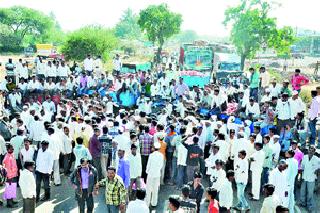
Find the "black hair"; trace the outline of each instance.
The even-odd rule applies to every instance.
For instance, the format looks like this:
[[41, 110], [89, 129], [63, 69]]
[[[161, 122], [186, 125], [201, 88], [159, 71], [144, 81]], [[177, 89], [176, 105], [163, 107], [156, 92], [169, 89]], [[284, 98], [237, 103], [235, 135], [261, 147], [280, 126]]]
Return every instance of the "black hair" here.
[[199, 137], [193, 137], [193, 141], [196, 145], [199, 141]]
[[202, 178], [202, 174], [199, 172], [195, 172], [194, 174], [194, 178]]
[[232, 177], [236, 176], [235, 175], [234, 171], [232, 170], [228, 170], [226, 174], [226, 176], [227, 178]]
[[263, 144], [261, 143], [255, 143], [255, 146], [258, 146], [261, 150], [263, 148]]
[[169, 202], [177, 209], [179, 209], [180, 205], [180, 203], [179, 198], [173, 197], [169, 197]]
[[246, 151], [245, 150], [242, 150], [238, 152], [245, 157], [246, 155]]
[[131, 144], [131, 149], [137, 149], [137, 146], [135, 144]]
[[81, 137], [77, 137], [76, 139], [76, 143], [79, 144], [83, 144], [83, 138]]
[[206, 190], [208, 194], [211, 198], [211, 199], [215, 199], [217, 195], [217, 190], [216, 189], [212, 187], [208, 187]]
[[276, 207], [276, 213], [290, 212], [289, 211], [289, 209], [288, 208], [281, 205], [280, 205]]
[[80, 164], [83, 164], [85, 161], [89, 163], [89, 160], [85, 157], [84, 157], [80, 159]]
[[183, 196], [188, 197], [189, 197], [190, 191], [190, 186], [186, 184], [187, 185], [183, 185], [181, 189], [181, 191], [183, 195]]
[[108, 127], [107, 126], [103, 126], [102, 130], [103, 134], [107, 134], [108, 132]]
[[136, 198], [140, 200], [144, 200], [146, 195], [146, 190], [144, 189], [137, 189], [136, 192]]

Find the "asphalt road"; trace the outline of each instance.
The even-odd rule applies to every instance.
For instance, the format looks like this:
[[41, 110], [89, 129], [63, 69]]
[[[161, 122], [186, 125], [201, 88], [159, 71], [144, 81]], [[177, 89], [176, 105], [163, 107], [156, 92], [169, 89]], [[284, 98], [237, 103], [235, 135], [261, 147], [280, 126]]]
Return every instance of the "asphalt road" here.
[[[78, 212], [77, 205], [74, 196], [74, 191], [71, 186], [68, 180], [62, 175], [62, 186], [51, 186], [51, 194], [52, 196], [50, 201], [38, 203], [36, 210], [36, 212], [41, 213], [47, 213], [51, 212], [60, 213], [65, 213], [67, 212], [74, 213]], [[151, 212], [161, 213], [166, 212], [168, 202], [167, 200], [170, 195], [175, 194], [179, 194], [179, 191], [175, 190], [174, 186], [163, 185], [165, 186], [161, 186], [157, 208]], [[105, 212], [104, 188], [101, 188], [98, 195], [94, 198], [95, 203], [94, 210], [95, 213], [101, 213]], [[0, 208], [0, 212], [14, 212], [12, 213], [22, 212], [22, 201], [19, 188], [18, 191], [18, 196], [17, 201], [19, 201], [17, 208], [13, 209], [9, 209], [4, 206]], [[251, 208], [250, 212], [255, 213], [259, 213], [262, 203], [262, 199], [259, 201], [250, 201], [249, 203]], [[201, 212], [207, 212], [207, 203], [203, 202], [201, 206]], [[320, 209], [320, 196], [316, 194], [317, 209]], [[301, 208], [296, 208], [297, 213], [301, 212], [306, 213], [307, 211]], [[0, 189], [0, 195], [3, 191], [3, 188]], [[207, 185], [206, 181], [203, 181], [205, 186]], [[234, 198], [234, 205], [236, 201], [236, 196]], [[234, 196], [237, 194], [234, 192]]]

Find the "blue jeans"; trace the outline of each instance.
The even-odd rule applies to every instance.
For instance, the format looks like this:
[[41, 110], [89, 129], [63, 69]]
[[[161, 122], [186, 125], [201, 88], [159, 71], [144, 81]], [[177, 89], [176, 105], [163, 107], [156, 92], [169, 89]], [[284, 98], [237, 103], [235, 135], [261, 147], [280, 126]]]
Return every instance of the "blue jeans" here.
[[308, 182], [303, 180], [301, 187], [300, 196], [300, 201], [302, 205], [306, 205], [309, 210], [314, 210], [315, 206], [314, 201], [314, 194], [315, 182]]
[[266, 184], [268, 183], [269, 173], [269, 168], [264, 167], [262, 173], [261, 178], [262, 176], [261, 185], [262, 187]]
[[119, 206], [112, 205], [106, 204], [106, 213], [119, 213]]
[[172, 166], [171, 170], [172, 168], [171, 173], [172, 173], [171, 176], [171, 180], [172, 182], [176, 182], [177, 174], [178, 173], [177, 170], [177, 157], [173, 157], [172, 160]]
[[237, 194], [238, 204], [237, 203], [236, 207], [241, 208], [248, 208], [249, 206], [247, 201], [246, 200], [244, 192], [246, 187], [246, 184], [242, 183], [236, 183], [237, 190]]
[[253, 97], [256, 102], [258, 102], [258, 88], [250, 88], [250, 97]]
[[177, 176], [177, 187], [181, 188], [183, 185], [187, 183], [187, 173], [186, 166], [178, 165], [177, 171], [178, 169]]
[[309, 140], [310, 144], [314, 145], [315, 144], [316, 134], [316, 124], [317, 120], [315, 119], [314, 119], [308, 123], [309, 128], [311, 133]]

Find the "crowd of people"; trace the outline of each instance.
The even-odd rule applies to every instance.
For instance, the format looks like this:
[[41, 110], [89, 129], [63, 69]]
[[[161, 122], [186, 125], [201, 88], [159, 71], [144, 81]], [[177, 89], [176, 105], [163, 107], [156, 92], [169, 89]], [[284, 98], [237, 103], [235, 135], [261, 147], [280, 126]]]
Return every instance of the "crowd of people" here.
[[[114, 58], [114, 72], [104, 73], [101, 57], [94, 59], [88, 54], [81, 66], [76, 63], [69, 67], [64, 61], [46, 61], [37, 56], [34, 67], [31, 71], [28, 65], [21, 59], [15, 63], [10, 58], [6, 66], [6, 75], [0, 86], [0, 106], [1, 118], [7, 125], [12, 137], [7, 141], [0, 135], [0, 156], [1, 160], [0, 179], [5, 188], [3, 196], [9, 208], [15, 208], [18, 186], [23, 196], [23, 212], [35, 212], [37, 203], [51, 200], [51, 186], [60, 187], [62, 175], [67, 177], [74, 190], [80, 212], [94, 212], [94, 195], [98, 194], [100, 188], [105, 188], [105, 212], [148, 212], [159, 204], [158, 194], [163, 184], [170, 185], [182, 193], [168, 197], [168, 212], [200, 212], [204, 199], [208, 201], [208, 213], [251, 210], [247, 198], [253, 201], [263, 201], [260, 213], [285, 212], [294, 212], [295, 204], [305, 208], [310, 212], [316, 212], [315, 192], [319, 178], [320, 161], [319, 157], [320, 141], [320, 86], [311, 91], [311, 103], [306, 103], [301, 98], [301, 88], [310, 82], [297, 68], [291, 79], [286, 79], [280, 84], [270, 76], [265, 67], [257, 69], [251, 67], [248, 86], [236, 80], [222, 84], [218, 80], [203, 87], [185, 85], [182, 77], [168, 77], [175, 69], [171, 63], [168, 69], [158, 66], [152, 70], [141, 71], [128, 75], [121, 73], [122, 63], [119, 54]], [[133, 104], [128, 104], [128, 97], [132, 97]], [[41, 198], [42, 184], [44, 192]]]

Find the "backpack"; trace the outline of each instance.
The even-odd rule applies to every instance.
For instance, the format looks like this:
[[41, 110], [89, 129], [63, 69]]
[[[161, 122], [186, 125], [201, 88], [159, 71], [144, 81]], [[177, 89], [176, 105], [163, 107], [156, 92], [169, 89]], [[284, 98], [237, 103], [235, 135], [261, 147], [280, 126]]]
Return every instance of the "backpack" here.
[[7, 172], [5, 168], [1, 166], [0, 167], [0, 183], [1, 187], [6, 181], [7, 177]]

